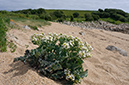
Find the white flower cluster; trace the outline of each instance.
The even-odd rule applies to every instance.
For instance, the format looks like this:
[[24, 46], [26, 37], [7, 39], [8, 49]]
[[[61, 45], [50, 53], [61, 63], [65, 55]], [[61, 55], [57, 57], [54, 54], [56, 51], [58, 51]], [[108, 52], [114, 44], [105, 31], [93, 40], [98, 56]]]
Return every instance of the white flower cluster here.
[[81, 57], [88, 57], [92, 56], [90, 52], [91, 51], [94, 49], [90, 46], [92, 45], [90, 45], [86, 42], [81, 42], [80, 40], [79, 45], [79, 50], [80, 48], [79, 55]]
[[38, 42], [43, 38], [45, 34], [43, 33], [41, 34], [35, 34], [31, 36], [31, 41], [37, 44], [37, 42]]
[[50, 44], [55, 41], [58, 41], [58, 45], [59, 43], [63, 43], [60, 45], [65, 49], [69, 49], [69, 52], [71, 48], [77, 48], [75, 49], [80, 51], [77, 51], [80, 58], [81, 56], [83, 58], [92, 56], [90, 52], [94, 49], [90, 46], [92, 45], [90, 45], [86, 42], [82, 42], [80, 38], [75, 37], [71, 36], [68, 36], [64, 34], [64, 35], [61, 33], [62, 34], [50, 33], [49, 32], [48, 36], [44, 36], [46, 35], [44, 33], [40, 34], [34, 34], [32, 37], [32, 41], [35, 42], [36, 42], [42, 39], [43, 41]]
[[75, 76], [72, 74], [71, 73], [69, 69], [66, 69], [65, 68], [64, 73], [66, 76], [66, 80], [72, 79], [70, 80], [74, 81], [75, 80]]

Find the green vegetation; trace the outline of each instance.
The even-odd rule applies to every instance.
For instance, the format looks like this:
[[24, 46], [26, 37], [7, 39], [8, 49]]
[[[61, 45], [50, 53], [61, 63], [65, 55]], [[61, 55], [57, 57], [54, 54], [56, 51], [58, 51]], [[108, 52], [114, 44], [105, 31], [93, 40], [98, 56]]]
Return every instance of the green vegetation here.
[[[27, 14], [26, 16], [30, 18], [37, 19], [43, 19], [53, 21], [57, 20], [55, 21], [63, 22], [64, 20], [69, 21], [79, 21], [77, 22], [86, 21], [91, 21], [102, 20], [110, 22], [116, 24], [125, 23], [129, 23], [129, 14], [119, 9], [108, 9], [102, 10], [104, 9], [98, 9], [98, 11], [93, 11], [77, 10], [47, 10], [41, 8], [37, 9], [30, 9], [15, 11], [12, 13], [19, 13], [21, 14], [20, 17], [23, 17], [22, 13], [23, 14]], [[2, 12], [5, 13], [7, 12]]]
[[[24, 25], [29, 25], [32, 29], [36, 29], [37, 31], [37, 27], [41, 27], [45, 25], [49, 25], [51, 24], [43, 19], [39, 19], [41, 18], [37, 15], [35, 14], [31, 15], [33, 14], [24, 14], [25, 12], [24, 13], [20, 13], [10, 12], [3, 10], [5, 11], [0, 11], [0, 52], [6, 52], [7, 50], [7, 44], [9, 47], [11, 52], [15, 52], [16, 48], [17, 48], [16, 45], [11, 44], [13, 43], [7, 43], [6, 34], [7, 30], [14, 28], [20, 28], [18, 24], [18, 23]], [[42, 10], [43, 9], [39, 9], [37, 13], [41, 14], [44, 13]], [[10, 20], [14, 20], [13, 21], [15, 25], [11, 25], [10, 22]]]
[[79, 16], [79, 13], [75, 12], [74, 14], [73, 12], [73, 17], [76, 18]]
[[[0, 51], [4, 52], [5, 50], [6, 52], [6, 35], [7, 27], [9, 27], [10, 20], [11, 19], [13, 19], [15, 23], [16, 22], [21, 24], [30, 26], [31, 28], [37, 30], [37, 27], [41, 27], [45, 25], [50, 25], [50, 23], [44, 20], [55, 21], [63, 22], [64, 20], [69, 21], [75, 21], [79, 22], [86, 21], [92, 21], [101, 20], [116, 24], [127, 23], [129, 23], [129, 13], [124, 12], [123, 10], [117, 9], [98, 9], [98, 11], [93, 11], [77, 10], [46, 10], [42, 8], [38, 8], [40, 9], [28, 9], [16, 11], [12, 11], [10, 12], [3, 10], [5, 11], [0, 11]], [[12, 27], [10, 26], [12, 29], [13, 27], [12, 25]]]
[[90, 57], [91, 56], [90, 52], [94, 49], [86, 42], [82, 42], [81, 39], [77, 38], [78, 37], [69, 36], [61, 34], [50, 33], [47, 37], [46, 35], [42, 33], [43, 34], [36, 34], [32, 36], [32, 42], [35, 44], [39, 45], [39, 47], [30, 51], [26, 51], [25, 55], [23, 57], [19, 57], [14, 59], [14, 62], [19, 61], [19, 60], [25, 63], [29, 63], [30, 66], [33, 67], [39, 71], [36, 72], [39, 72], [44, 75], [55, 80], [67, 80], [69, 85], [76, 83], [80, 83], [82, 79], [88, 75], [87, 71], [88, 72], [87, 68], [84, 72], [82, 65], [83, 63], [83, 59]]
[[[106, 21], [117, 25], [124, 23], [118, 20], [117, 21], [111, 18], [102, 18], [98, 20]], [[129, 22], [124, 22], [127, 23]]]
[[128, 23], [129, 21], [129, 14], [123, 11], [124, 10], [116, 9], [106, 9], [104, 10], [100, 9], [96, 12], [94, 12], [91, 14], [98, 15], [101, 19], [102, 20], [106, 20], [112, 23], [118, 24], [122, 22], [122, 23], [126, 23], [124, 22]]
[[9, 21], [7, 20], [6, 20], [0, 17], [0, 52], [6, 52], [7, 51], [7, 47], [6, 42], [7, 42], [6, 38], [6, 34], [7, 28], [5, 23]]
[[46, 26], [44, 25], [49, 25], [51, 24], [43, 19], [35, 19], [37, 20], [33, 19], [21, 18], [13, 17], [15, 18], [11, 18], [16, 22], [24, 25], [29, 25], [39, 27]]
[[17, 46], [12, 42], [8, 42], [7, 46], [8, 45], [10, 49], [10, 50], [12, 53], [16, 51]]
[[74, 21], [74, 17], [72, 15], [70, 18], [70, 21]]
[[91, 14], [87, 13], [85, 15], [85, 21], [93, 21], [94, 20]]
[[30, 47], [28, 46], [30, 45], [25, 45], [26, 48]]
[[[73, 16], [74, 13], [79, 13], [79, 17], [84, 17], [85, 12], [86, 13], [91, 13], [95, 11], [93, 11], [81, 10], [60, 10], [63, 11], [64, 14], [66, 14], [64, 15], [68, 17]], [[52, 13], [57, 10], [46, 10], [47, 13]]]

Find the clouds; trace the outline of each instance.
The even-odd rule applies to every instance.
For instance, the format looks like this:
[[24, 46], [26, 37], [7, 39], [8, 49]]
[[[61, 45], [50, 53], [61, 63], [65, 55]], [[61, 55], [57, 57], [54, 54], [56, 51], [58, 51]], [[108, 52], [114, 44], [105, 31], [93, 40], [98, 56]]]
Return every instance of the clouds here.
[[129, 5], [129, 0], [0, 0], [1, 4], [0, 2], [0, 10], [18, 10], [32, 8], [39, 8], [43, 7], [41, 8], [52, 9], [68, 9], [83, 10], [97, 10], [99, 8], [105, 9], [106, 8], [118, 8], [124, 10], [124, 11], [129, 12], [129, 7], [128, 3]]

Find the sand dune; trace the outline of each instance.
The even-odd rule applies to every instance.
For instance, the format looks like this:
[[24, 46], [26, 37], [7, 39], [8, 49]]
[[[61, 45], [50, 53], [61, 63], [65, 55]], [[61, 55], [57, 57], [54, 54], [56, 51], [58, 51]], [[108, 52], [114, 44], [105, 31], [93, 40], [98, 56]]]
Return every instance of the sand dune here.
[[[83, 29], [76, 27], [72, 27], [65, 25], [64, 25], [57, 23], [52, 22], [52, 25], [50, 26], [46, 26], [43, 28], [41, 28], [41, 31], [36, 31], [24, 29], [20, 30], [16, 29], [13, 29], [8, 32], [8, 40], [12, 40], [17, 46], [17, 48], [16, 52], [13, 53], [9, 52], [9, 50], [5, 53], [0, 53], [0, 85], [61, 85], [62, 83], [55, 81], [43, 76], [40, 76], [35, 70], [20, 62], [13, 63], [13, 59], [16, 57], [23, 56], [26, 49], [30, 49], [33, 49], [37, 47], [36, 45], [33, 45], [29, 37], [35, 33], [46, 33], [46, 34], [50, 32], [61, 33], [65, 34], [70, 35], [76, 36], [80, 38], [84, 41], [87, 41], [94, 49], [92, 52], [93, 56], [92, 57], [85, 60], [83, 65], [84, 69], [88, 69], [88, 77], [84, 78], [81, 84], [79, 85], [129, 85], [129, 56], [123, 56], [118, 53], [119, 52], [114, 52], [104, 49], [109, 45], [113, 45], [119, 48], [123, 49], [129, 53], [129, 35], [121, 33], [108, 31], [93, 29]], [[82, 31], [86, 34], [84, 35], [80, 35], [79, 32], [83, 32]], [[27, 48], [26, 47], [26, 45], [29, 45], [29, 47]], [[17, 37], [17, 39], [14, 38]]]

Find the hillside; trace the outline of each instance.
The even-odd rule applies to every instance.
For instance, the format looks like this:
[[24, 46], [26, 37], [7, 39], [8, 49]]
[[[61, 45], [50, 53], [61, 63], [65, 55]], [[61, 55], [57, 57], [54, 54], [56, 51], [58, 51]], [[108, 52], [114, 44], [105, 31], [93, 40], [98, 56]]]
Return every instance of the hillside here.
[[[94, 21], [101, 20], [116, 24], [127, 23], [129, 23], [129, 13], [126, 12], [120, 9], [107, 9], [109, 8], [103, 9], [99, 9], [95, 11], [96, 10], [92, 11], [94, 10], [56, 10], [52, 9], [54, 10], [50, 9], [49, 10], [47, 9], [40, 8], [38, 9], [27, 9], [15, 11], [10, 12], [12, 13], [21, 14], [25, 14], [21, 16], [24, 17], [26, 17], [40, 19], [38, 18], [47, 20], [52, 21], [57, 21], [61, 22], [66, 21], [75, 21], [79, 22], [86, 21]], [[0, 11], [2, 13], [5, 11]]]
[[[129, 85], [129, 57], [120, 55], [118, 52], [113, 52], [106, 49], [105, 49], [108, 45], [112, 45], [122, 49], [126, 51], [129, 55], [129, 35], [117, 32], [106, 31], [102, 30], [94, 29], [82, 29], [78, 27], [73, 27], [53, 22], [51, 22], [51, 26], [47, 26], [39, 27], [40, 31], [38, 31], [27, 29], [22, 28], [20, 29], [12, 29], [7, 32], [8, 39], [6, 40], [14, 42], [17, 46], [16, 52], [12, 53], [11, 53], [8, 47], [7, 52], [3, 53], [0, 52], [0, 85], [61, 85], [65, 83], [63, 82], [55, 81], [48, 78], [44, 76], [40, 76], [35, 70], [31, 68], [27, 65], [25, 65], [21, 62], [17, 62], [15, 63], [14, 64], [13, 59], [20, 56], [24, 56], [25, 50], [29, 49], [29, 50], [33, 49], [37, 47], [37, 45], [33, 45], [30, 39], [32, 34], [37, 33], [44, 33], [46, 34], [50, 32], [61, 33], [76, 36], [80, 38], [84, 41], [87, 41], [94, 49], [92, 52], [93, 56], [84, 60], [84, 64], [83, 65], [84, 69], [88, 69], [88, 77], [85, 77], [80, 85]], [[79, 32], [83, 32], [84, 34], [85, 35], [80, 35]], [[27, 49], [26, 45], [30, 46]]]

